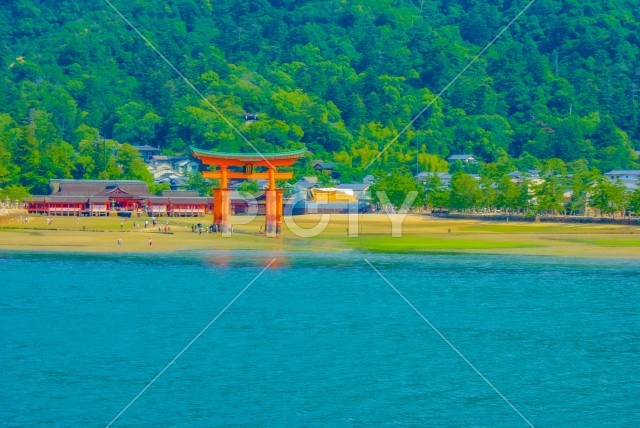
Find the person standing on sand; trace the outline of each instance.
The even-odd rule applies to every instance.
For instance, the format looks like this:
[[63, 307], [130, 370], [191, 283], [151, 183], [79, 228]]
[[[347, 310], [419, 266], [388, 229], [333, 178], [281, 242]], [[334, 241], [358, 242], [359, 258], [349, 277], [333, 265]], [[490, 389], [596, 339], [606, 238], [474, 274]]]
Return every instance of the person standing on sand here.
[[118, 238], [117, 244], [119, 248], [122, 244], [122, 239], [120, 238]]
[[152, 246], [152, 238], [149, 238], [148, 241], [148, 245], [151, 246]]

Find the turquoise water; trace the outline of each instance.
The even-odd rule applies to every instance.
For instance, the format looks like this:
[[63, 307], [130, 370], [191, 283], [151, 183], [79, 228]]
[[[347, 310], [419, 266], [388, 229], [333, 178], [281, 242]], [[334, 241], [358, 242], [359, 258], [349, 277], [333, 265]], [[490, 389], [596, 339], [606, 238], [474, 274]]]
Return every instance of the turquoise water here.
[[0, 253], [0, 424], [6, 426], [106, 426], [274, 257], [278, 259], [112, 426], [460, 426], [514, 427], [527, 425], [363, 260], [365, 256], [535, 426], [640, 426], [640, 265], [626, 260], [580, 260], [527, 257], [459, 255], [366, 255], [355, 253], [274, 254], [249, 252], [229, 252], [204, 255], [104, 255]]

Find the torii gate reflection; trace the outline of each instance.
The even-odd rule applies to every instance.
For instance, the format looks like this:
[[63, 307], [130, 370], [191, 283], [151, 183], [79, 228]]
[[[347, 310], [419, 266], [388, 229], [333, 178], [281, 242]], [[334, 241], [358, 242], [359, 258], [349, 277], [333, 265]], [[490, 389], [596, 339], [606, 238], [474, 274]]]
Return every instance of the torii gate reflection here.
[[[275, 179], [291, 179], [294, 175], [290, 172], [277, 172], [275, 168], [283, 166], [290, 166], [298, 159], [304, 156], [306, 149], [276, 153], [263, 153], [263, 154], [216, 152], [191, 147], [193, 156], [201, 160], [204, 164], [218, 166], [216, 171], [203, 171], [203, 178], [220, 179], [220, 188], [213, 189], [214, 203], [214, 214], [213, 223], [224, 233], [230, 232], [230, 190], [228, 186], [228, 179], [240, 178], [245, 179], [269, 179], [269, 186], [266, 195], [266, 218], [265, 231], [268, 236], [274, 236], [282, 231], [283, 215], [283, 189], [276, 189]], [[243, 167], [244, 171], [228, 171], [231, 166], [238, 166]], [[267, 172], [255, 172], [255, 167], [267, 167]]]

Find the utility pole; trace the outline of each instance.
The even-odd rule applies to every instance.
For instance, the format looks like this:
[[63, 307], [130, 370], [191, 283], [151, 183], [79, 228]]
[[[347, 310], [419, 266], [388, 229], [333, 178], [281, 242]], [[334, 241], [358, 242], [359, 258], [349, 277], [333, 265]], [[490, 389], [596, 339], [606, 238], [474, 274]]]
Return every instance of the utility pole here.
[[98, 144], [101, 140], [103, 144], [104, 160], [103, 165], [103, 174], [106, 180], [107, 172], [106, 173], [107, 165], [107, 155], [106, 138], [102, 137], [99, 130], [97, 138], [98, 140]]
[[418, 140], [416, 137], [416, 176], [420, 173], [419, 168], [419, 153]]

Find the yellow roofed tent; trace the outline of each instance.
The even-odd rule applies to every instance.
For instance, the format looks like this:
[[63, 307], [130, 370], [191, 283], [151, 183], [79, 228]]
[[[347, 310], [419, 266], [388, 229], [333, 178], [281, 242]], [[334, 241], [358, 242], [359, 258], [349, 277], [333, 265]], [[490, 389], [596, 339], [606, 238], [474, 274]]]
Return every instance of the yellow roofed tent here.
[[348, 189], [324, 188], [315, 188], [311, 190], [313, 202], [322, 203], [340, 202], [345, 203], [354, 202], [358, 202], [357, 198], [354, 195], [352, 190]]

